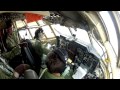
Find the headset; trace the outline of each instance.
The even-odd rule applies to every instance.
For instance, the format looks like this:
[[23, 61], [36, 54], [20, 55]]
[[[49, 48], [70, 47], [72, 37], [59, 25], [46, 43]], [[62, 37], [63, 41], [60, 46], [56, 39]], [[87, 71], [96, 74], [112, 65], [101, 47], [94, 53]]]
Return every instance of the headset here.
[[[66, 64], [68, 57], [67, 51], [65, 49], [61, 48], [54, 48], [56, 49], [52, 50], [53, 53], [57, 55], [60, 61], [63, 62], [64, 66], [64, 67], [61, 68], [59, 72], [61, 75], [63, 73], [67, 66]], [[46, 63], [47, 65], [48, 58], [46, 58]], [[43, 73], [45, 72], [44, 70]]]
[[68, 54], [66, 50], [62, 48], [55, 48], [57, 49], [53, 50], [53, 53], [57, 54], [61, 61], [62, 61], [65, 65], [68, 58]]

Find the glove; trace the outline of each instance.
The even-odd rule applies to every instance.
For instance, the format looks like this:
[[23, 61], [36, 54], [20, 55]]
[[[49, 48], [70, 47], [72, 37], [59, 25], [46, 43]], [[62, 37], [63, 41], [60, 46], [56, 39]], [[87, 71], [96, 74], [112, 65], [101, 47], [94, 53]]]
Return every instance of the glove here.
[[27, 64], [21, 64], [15, 68], [15, 70], [18, 74], [19, 72], [19, 75], [21, 75], [26, 71], [24, 70], [30, 69], [30, 66]]

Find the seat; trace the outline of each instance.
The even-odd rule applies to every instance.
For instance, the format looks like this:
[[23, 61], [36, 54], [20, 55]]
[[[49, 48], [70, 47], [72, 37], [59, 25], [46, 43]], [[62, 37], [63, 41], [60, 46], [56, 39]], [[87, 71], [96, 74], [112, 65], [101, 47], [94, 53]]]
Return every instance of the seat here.
[[35, 70], [38, 75], [41, 67], [41, 58], [35, 51], [30, 40], [28, 39], [26, 39], [25, 42], [27, 42], [28, 46], [26, 47], [24, 47], [24, 51], [23, 51], [25, 56], [26, 54], [27, 56], [28, 62], [31, 66], [35, 66], [33, 68], [33, 70]]
[[38, 79], [38, 75], [37, 74], [34, 70], [29, 69], [25, 71], [24, 74], [24, 79]]

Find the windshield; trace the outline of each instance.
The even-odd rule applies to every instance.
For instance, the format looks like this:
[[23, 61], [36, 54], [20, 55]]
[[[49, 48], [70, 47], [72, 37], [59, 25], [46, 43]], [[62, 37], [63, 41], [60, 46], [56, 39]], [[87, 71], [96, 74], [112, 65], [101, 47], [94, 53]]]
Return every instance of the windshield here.
[[118, 56], [118, 41], [115, 29], [115, 27], [111, 18], [108, 12], [109, 11], [103, 11], [101, 12], [100, 13], [100, 14], [102, 17], [106, 26], [109, 37], [110, 42], [117, 56]]
[[[45, 23], [45, 22], [41, 20], [40, 21], [39, 19], [38, 24], [35, 22], [28, 23], [29, 30], [28, 32], [28, 29], [20, 30], [19, 33], [21, 37], [21, 38], [30, 39], [35, 36], [35, 32], [38, 28], [39, 26], [43, 28], [41, 29], [43, 29], [45, 34], [47, 38], [51, 38], [53, 37], [62, 35], [68, 37], [74, 37], [71, 35], [75, 35], [75, 37], [78, 41], [82, 41], [83, 42], [87, 45], [91, 45], [92, 44], [95, 49], [96, 49], [98, 53], [102, 58], [103, 59], [107, 58], [106, 57], [105, 52], [106, 54], [106, 51], [103, 45], [97, 40], [94, 39], [96, 38], [92, 38], [95, 36], [91, 36], [91, 42], [90, 39], [86, 30], [85, 30], [78, 28], [76, 30], [73, 28], [69, 28], [65, 26], [61, 26], [60, 24], [52, 24], [51, 27], [52, 27], [51, 29], [50, 26], [46, 24]], [[21, 24], [19, 20], [20, 25], [19, 23], [19, 27], [25, 26], [24, 25], [22, 21], [21, 20]], [[53, 29], [53, 31], [51, 30], [52, 29]], [[31, 36], [30, 34], [31, 32]]]

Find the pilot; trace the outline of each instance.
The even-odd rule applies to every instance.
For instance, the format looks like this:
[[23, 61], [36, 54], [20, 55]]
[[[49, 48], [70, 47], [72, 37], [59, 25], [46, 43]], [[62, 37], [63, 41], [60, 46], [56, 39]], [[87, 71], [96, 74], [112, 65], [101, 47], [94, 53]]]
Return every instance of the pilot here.
[[[34, 39], [40, 44], [39, 47], [41, 47], [43, 52], [41, 53], [48, 54], [49, 51], [42, 45], [42, 42], [41, 39], [43, 39], [44, 36], [44, 33], [42, 28], [38, 28], [35, 33]], [[38, 49], [35, 49], [38, 50]], [[36, 45], [37, 46], [37, 45]], [[41, 45], [41, 46], [40, 45]], [[36, 47], [37, 48], [37, 47]]]
[[31, 40], [33, 46], [37, 54], [38, 54], [41, 58], [43, 54], [43, 50], [41, 40], [43, 37], [43, 31], [40, 27], [39, 29], [37, 29], [35, 33], [34, 40]]
[[42, 28], [38, 28], [35, 33], [34, 40], [31, 40], [32, 45], [36, 53], [38, 54], [42, 61], [40, 62], [44, 64], [44, 60], [43, 60], [46, 56], [48, 53], [50, 51], [45, 48], [44, 47], [41, 40], [42, 39], [44, 35], [43, 30]]
[[65, 79], [62, 75], [62, 74], [64, 71], [66, 67], [67, 56], [67, 52], [63, 49], [62, 48], [58, 48], [50, 52], [47, 56], [47, 58], [46, 62], [47, 68], [44, 69], [41, 73], [39, 79]]

